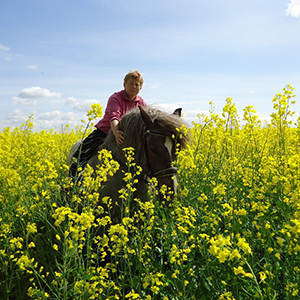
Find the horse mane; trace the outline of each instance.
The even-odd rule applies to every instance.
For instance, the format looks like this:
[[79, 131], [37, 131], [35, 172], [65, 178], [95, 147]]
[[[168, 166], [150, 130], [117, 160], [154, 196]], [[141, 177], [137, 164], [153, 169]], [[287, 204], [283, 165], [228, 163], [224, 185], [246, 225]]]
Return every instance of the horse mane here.
[[[139, 108], [134, 108], [123, 115], [120, 121], [119, 127], [124, 133], [124, 141], [122, 147], [124, 148], [129, 147], [133, 147], [136, 153], [140, 152], [143, 146], [143, 141], [145, 133], [145, 125], [141, 117], [141, 114]], [[189, 138], [187, 134], [181, 134], [178, 130], [185, 124], [180, 117], [176, 115], [167, 113], [157, 109], [151, 106], [142, 107], [149, 116], [153, 122], [156, 121], [163, 129], [164, 133], [171, 137], [175, 137], [177, 143], [179, 143], [181, 148], [186, 147]], [[104, 142], [104, 147], [108, 148], [109, 150], [113, 150], [120, 147], [117, 146], [115, 138], [111, 130], [110, 131]]]

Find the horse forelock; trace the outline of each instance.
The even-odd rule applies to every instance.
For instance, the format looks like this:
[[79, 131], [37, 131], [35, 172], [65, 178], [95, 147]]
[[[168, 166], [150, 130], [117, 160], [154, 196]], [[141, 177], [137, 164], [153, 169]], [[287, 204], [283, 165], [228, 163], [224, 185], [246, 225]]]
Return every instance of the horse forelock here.
[[181, 118], [176, 115], [171, 114], [163, 113], [163, 115], [158, 117], [157, 121], [162, 128], [169, 133], [168, 135], [173, 138], [175, 138], [176, 142], [179, 143], [182, 148], [186, 147], [189, 138], [187, 134], [183, 133], [181, 133], [180, 128], [185, 124], [182, 120]]

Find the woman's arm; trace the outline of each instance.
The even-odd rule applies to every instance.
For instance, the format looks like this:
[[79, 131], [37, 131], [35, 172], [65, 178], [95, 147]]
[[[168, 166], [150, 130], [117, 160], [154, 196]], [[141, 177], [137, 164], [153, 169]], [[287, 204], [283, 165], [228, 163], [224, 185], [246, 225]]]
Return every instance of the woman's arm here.
[[110, 122], [110, 126], [115, 137], [116, 141], [118, 145], [118, 146], [122, 145], [124, 139], [123, 135], [123, 131], [119, 130], [119, 121], [115, 119], [114, 120]]

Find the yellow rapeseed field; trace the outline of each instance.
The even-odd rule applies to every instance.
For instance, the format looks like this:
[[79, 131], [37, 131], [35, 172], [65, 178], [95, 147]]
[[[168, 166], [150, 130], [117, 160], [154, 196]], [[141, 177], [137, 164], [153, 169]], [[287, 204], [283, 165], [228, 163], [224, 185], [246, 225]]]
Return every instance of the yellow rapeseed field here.
[[[128, 206], [131, 200], [138, 203], [138, 211], [132, 217], [125, 207], [121, 224], [111, 224], [110, 216], [103, 214], [102, 204], [110, 205], [110, 198], [98, 199], [98, 193], [108, 177], [116, 171], [118, 165], [107, 151], [101, 154], [103, 163], [95, 179], [89, 167], [84, 172], [81, 186], [74, 186], [68, 177], [67, 155], [74, 142], [86, 135], [90, 127], [80, 127], [75, 130], [34, 132], [32, 128], [32, 117], [20, 128], [2, 130], [0, 138], [0, 299], [160, 299], [167, 300], [176, 299], [227, 299], [299, 299], [300, 295], [300, 121], [296, 121], [292, 108], [294, 101], [293, 88], [288, 85], [272, 99], [274, 108], [270, 122], [265, 124], [260, 121], [253, 107], [247, 106], [240, 118], [231, 97], [227, 99], [221, 115], [217, 115], [212, 104], [209, 116], [200, 115], [189, 129], [192, 139], [189, 147], [178, 154], [179, 181], [180, 191], [172, 202], [167, 194], [163, 203], [150, 188], [149, 201], [143, 202], [132, 198], [136, 174], [125, 174], [126, 188], [120, 191], [120, 196]], [[101, 115], [101, 107], [94, 105], [88, 113], [89, 121]], [[128, 163], [132, 163], [132, 149], [127, 149]]]

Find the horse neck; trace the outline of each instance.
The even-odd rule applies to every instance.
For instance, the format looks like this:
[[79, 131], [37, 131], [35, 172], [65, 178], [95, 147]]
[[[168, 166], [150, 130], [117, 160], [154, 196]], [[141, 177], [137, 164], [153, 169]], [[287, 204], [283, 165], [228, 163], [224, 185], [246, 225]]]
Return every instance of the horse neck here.
[[[102, 147], [102, 149], [104, 148], [107, 150], [111, 151], [114, 160], [115, 160], [121, 165], [122, 169], [126, 170], [126, 158], [124, 154], [124, 150], [122, 149], [129, 148], [134, 148], [134, 161], [137, 165], [142, 167], [143, 171], [143, 172], [147, 173], [146, 166], [146, 158], [144, 146], [144, 138], [142, 138], [140, 143], [137, 143], [133, 141], [135, 140], [126, 140], [126, 136], [125, 134], [125, 139], [123, 144], [121, 147], [117, 145], [114, 135], [111, 132], [107, 137], [105, 142]], [[139, 140], [137, 138], [135, 141]]]

